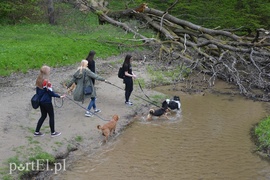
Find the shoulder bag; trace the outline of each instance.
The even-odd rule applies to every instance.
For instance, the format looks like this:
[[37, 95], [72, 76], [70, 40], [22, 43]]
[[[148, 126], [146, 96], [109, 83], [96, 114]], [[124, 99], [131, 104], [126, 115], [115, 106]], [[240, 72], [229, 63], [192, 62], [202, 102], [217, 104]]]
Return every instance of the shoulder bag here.
[[91, 85], [85, 87], [85, 82], [86, 70], [84, 73], [84, 78], [83, 76], [84, 80], [83, 78], [84, 89], [83, 87], [84, 91], [84, 95], [91, 95], [93, 90]]

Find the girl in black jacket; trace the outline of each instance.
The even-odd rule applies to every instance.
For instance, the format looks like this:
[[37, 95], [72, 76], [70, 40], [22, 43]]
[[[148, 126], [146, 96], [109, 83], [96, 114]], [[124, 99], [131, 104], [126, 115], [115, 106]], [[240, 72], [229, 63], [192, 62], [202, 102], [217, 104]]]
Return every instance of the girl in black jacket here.
[[136, 76], [132, 71], [131, 60], [132, 62], [132, 56], [128, 54], [129, 55], [126, 55], [123, 65], [124, 73], [125, 71], [124, 75], [125, 91], [125, 104], [128, 105], [132, 105], [134, 104], [130, 101], [129, 100], [131, 94], [133, 90], [133, 79], [137, 78], [136, 77]]

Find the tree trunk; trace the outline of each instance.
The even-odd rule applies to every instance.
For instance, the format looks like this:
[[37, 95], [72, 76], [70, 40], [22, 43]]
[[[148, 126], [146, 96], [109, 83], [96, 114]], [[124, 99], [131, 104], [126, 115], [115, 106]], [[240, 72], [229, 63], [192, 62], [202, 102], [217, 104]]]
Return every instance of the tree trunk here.
[[[103, 21], [122, 28], [127, 31], [137, 35], [133, 37], [140, 37], [144, 44], [156, 48], [151, 56], [156, 55], [154, 59], [163, 60], [170, 64], [180, 64], [185, 63], [186, 67], [190, 69], [191, 73], [196, 69], [204, 78], [206, 73], [211, 76], [207, 81], [209, 87], [213, 86], [217, 78], [221, 79], [237, 86], [241, 94], [252, 99], [264, 101], [270, 101], [270, 31], [261, 28], [256, 31], [256, 37], [251, 37], [248, 31], [249, 37], [237, 35], [238, 30], [242, 34], [244, 29], [240, 28], [232, 30], [222, 30], [206, 28], [178, 18], [171, 15], [167, 12], [163, 12], [152, 8], [146, 8], [139, 12], [134, 9], [126, 9], [122, 11], [103, 13], [96, 13]], [[158, 34], [149, 38], [139, 33], [143, 28], [139, 30], [129, 26], [124, 22], [129, 20], [129, 19], [138, 20], [142, 27], [153, 30], [153, 32]], [[96, 9], [90, 5], [88, 5], [91, 12], [96, 12]], [[179, 78], [182, 72], [179, 72]]]
[[48, 11], [49, 23], [52, 25], [56, 24], [55, 23], [54, 8], [54, 4], [53, 0], [48, 0]]

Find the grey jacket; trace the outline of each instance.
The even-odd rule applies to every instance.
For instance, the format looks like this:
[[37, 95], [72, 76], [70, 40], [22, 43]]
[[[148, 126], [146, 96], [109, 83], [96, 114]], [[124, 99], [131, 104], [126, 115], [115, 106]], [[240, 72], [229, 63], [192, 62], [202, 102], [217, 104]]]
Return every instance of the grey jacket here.
[[[96, 97], [96, 90], [91, 79], [92, 78], [102, 81], [105, 81], [105, 79], [92, 72], [92, 71], [87, 68], [83, 68], [81, 74], [79, 69], [75, 72], [71, 81], [67, 84], [67, 88], [69, 88], [74, 82], [76, 85], [76, 87], [73, 93], [73, 97], [75, 101], [82, 101], [83, 103], [84, 98], [89, 97]], [[92, 86], [93, 91], [91, 95], [84, 95], [83, 90], [84, 92], [84, 87], [88, 86], [88, 85]], [[85, 85], [83, 82], [83, 78], [85, 72]]]

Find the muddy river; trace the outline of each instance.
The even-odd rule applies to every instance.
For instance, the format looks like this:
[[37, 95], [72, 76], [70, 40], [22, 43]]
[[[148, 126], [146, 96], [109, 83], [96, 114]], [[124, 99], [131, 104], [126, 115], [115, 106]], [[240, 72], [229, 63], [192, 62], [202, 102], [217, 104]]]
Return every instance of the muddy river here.
[[263, 180], [270, 179], [270, 163], [262, 159], [257, 154], [253, 152], [256, 147], [250, 138], [250, 130], [253, 124], [257, 123], [259, 120], [267, 115], [263, 103], [259, 102], [254, 102], [238, 96], [206, 94], [189, 95], [181, 93], [177, 94], [168, 91], [168, 87], [163, 87], [156, 90], [169, 95], [179, 95], [181, 98], [181, 111], [170, 116], [170, 120], [158, 119], [151, 122], [146, 122], [143, 118], [137, 121], [128, 128], [121, 134], [102, 147], [102, 150], [95, 154], [83, 155], [74, 163], [68, 168], [66, 172], [55, 176], [53, 179], [64, 180], [91, 180], [109, 179], [112, 180], [149, 180], [177, 180], [181, 179], [194, 180], [226, 179], [227, 180]]

